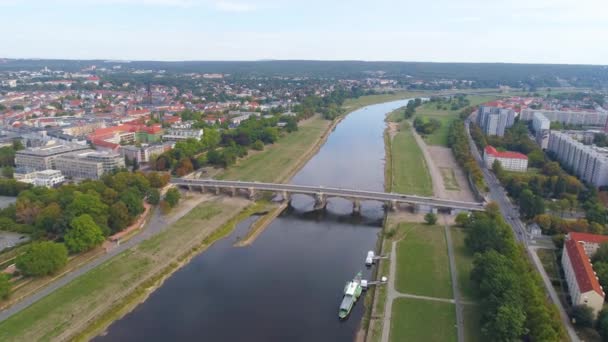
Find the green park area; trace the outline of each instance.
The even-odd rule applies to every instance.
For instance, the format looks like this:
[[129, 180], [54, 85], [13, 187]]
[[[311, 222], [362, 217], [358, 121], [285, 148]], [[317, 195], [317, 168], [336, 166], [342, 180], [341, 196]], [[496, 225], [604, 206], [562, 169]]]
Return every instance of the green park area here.
[[419, 145], [417, 143], [410, 128], [405, 126], [409, 124], [405, 122], [401, 124], [400, 131], [395, 135], [391, 143], [390, 154], [389, 158], [392, 171], [390, 176], [392, 179], [392, 191], [397, 193], [412, 194], [423, 196], [432, 196], [432, 181], [426, 163]]
[[393, 303], [391, 320], [390, 337], [390, 341], [396, 342], [407, 341], [435, 341], [439, 342], [450, 341], [457, 341], [457, 331], [454, 304], [440, 302], [406, 298], [397, 298]]
[[309, 151], [313, 150], [315, 143], [319, 142], [332, 122], [316, 116], [300, 124], [298, 130], [287, 135], [274, 144], [266, 147], [264, 151], [253, 154], [241, 160], [235, 165], [222, 172], [218, 177], [220, 179], [226, 179], [248, 181], [259, 181], [264, 182], [283, 181], [287, 180], [300, 163], [306, 162]]
[[179, 263], [188, 258], [189, 254], [207, 246], [219, 238], [229, 233], [241, 216], [248, 216], [252, 210], [258, 210], [255, 205], [244, 211], [245, 202], [227, 202], [216, 200], [202, 203], [174, 223], [170, 228], [127, 250], [79, 277], [23, 310], [0, 323], [0, 341], [41, 341], [54, 340], [89, 339], [110, 323], [125, 313], [145, 297], [149, 293], [149, 289], [157, 286], [160, 280], [178, 267]]
[[[459, 118], [459, 113], [465, 108], [452, 109], [451, 105], [445, 103], [427, 102], [416, 109], [416, 116], [421, 118], [426, 121], [433, 119], [437, 120], [442, 124], [439, 128], [424, 138], [426, 142], [431, 145], [448, 146], [448, 137], [449, 127], [453, 121]], [[469, 102], [468, 106], [475, 106], [490, 101], [495, 100], [498, 96], [488, 95], [467, 95], [466, 98]]]
[[438, 226], [431, 226], [419, 223], [403, 223], [399, 225], [399, 229], [406, 229], [403, 239], [397, 243], [397, 262], [396, 289], [402, 293], [443, 298], [453, 298], [446, 242], [443, 228]]

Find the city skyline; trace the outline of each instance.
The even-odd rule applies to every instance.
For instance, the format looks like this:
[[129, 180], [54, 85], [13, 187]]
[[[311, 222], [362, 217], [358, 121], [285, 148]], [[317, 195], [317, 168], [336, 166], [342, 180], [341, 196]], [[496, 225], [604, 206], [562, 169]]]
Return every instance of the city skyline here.
[[595, 64], [603, 65], [608, 58], [608, 46], [598, 43], [597, 38], [608, 34], [608, 23], [601, 19], [608, 5], [598, 0], [584, 0], [574, 3], [564, 0], [513, 1], [499, 4], [473, 0], [467, 0], [456, 3], [444, 0], [427, 3], [392, 3], [387, 0], [372, 2], [355, 1], [327, 3], [316, 0], [285, 3], [273, 0], [244, 1], [186, 0], [95, 0], [87, 1], [61, 0], [52, 2], [0, 0], [0, 29], [6, 33], [0, 39], [2, 58], [111, 59], [124, 60], [254, 60], [275, 59], [401, 61]]

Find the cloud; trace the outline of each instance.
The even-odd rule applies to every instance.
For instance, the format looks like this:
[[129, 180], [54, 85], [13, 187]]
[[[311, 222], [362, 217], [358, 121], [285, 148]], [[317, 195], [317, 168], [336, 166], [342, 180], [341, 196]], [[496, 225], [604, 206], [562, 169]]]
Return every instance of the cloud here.
[[228, 12], [247, 12], [254, 11], [257, 7], [251, 4], [250, 4], [228, 1], [218, 1], [220, 2], [216, 2], [215, 6], [218, 10]]

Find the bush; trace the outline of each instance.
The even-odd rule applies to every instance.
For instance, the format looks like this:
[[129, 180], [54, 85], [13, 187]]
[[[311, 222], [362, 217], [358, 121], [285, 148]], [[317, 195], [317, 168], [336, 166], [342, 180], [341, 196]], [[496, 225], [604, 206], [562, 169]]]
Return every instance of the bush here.
[[8, 274], [0, 273], [0, 299], [6, 299], [10, 296], [11, 286], [10, 282], [10, 278]]
[[47, 241], [32, 243], [25, 253], [16, 258], [16, 266], [23, 274], [31, 276], [40, 276], [52, 274], [64, 267], [67, 262], [68, 251], [64, 244]]
[[427, 213], [424, 217], [425, 222], [429, 225], [434, 225], [437, 221], [437, 215], [433, 213]]
[[175, 207], [178, 203], [181, 197], [179, 190], [175, 188], [170, 188], [165, 195], [165, 201], [171, 208]]
[[588, 306], [584, 305], [576, 305], [571, 310], [571, 315], [574, 320], [574, 324], [578, 326], [585, 327], [592, 327], [594, 321], [592, 309]]
[[158, 189], [151, 189], [148, 193], [148, 195], [146, 199], [149, 204], [155, 205], [159, 204], [160, 200], [160, 193]]
[[262, 151], [264, 149], [264, 145], [262, 141], [258, 140], [253, 143], [252, 148], [255, 150]]

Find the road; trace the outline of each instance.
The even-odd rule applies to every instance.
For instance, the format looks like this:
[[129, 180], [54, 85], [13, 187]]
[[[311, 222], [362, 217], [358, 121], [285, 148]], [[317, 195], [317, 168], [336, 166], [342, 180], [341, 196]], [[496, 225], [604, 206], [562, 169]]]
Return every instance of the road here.
[[144, 231], [136, 235], [124, 243], [112, 249], [105, 254], [94, 260], [54, 281], [39, 291], [25, 298], [7, 309], [0, 312], [0, 322], [5, 320], [28, 307], [60, 288], [68, 284], [73, 280], [105, 262], [124, 251], [157, 234], [168, 228], [174, 222], [180, 218], [205, 199], [205, 196], [201, 196], [198, 200], [185, 204], [183, 208], [177, 213], [168, 219], [161, 215], [159, 210], [154, 211]]
[[305, 194], [315, 196], [321, 195], [327, 197], [339, 197], [366, 200], [373, 200], [385, 202], [405, 203], [419, 205], [423, 205], [440, 208], [457, 209], [476, 211], [481, 211], [485, 210], [484, 203], [468, 202], [418, 196], [353, 189], [338, 188], [319, 186], [312, 186], [288, 184], [233, 181], [228, 181], [209, 179], [195, 179], [173, 178], [170, 183], [181, 186], [218, 188], [231, 189], [247, 189], [257, 191], [272, 191], [280, 193], [285, 192], [295, 194]]
[[469, 141], [471, 152], [481, 168], [484, 176], [484, 179], [489, 188], [489, 195], [490, 199], [498, 204], [501, 213], [513, 231], [516, 239], [523, 244], [530, 260], [542, 278], [545, 289], [552, 301], [558, 308], [562, 322], [571, 341], [580, 341], [573, 327], [569, 317], [563, 306], [544, 269], [536, 253], [537, 246], [530, 240], [524, 225], [520, 219], [518, 208], [512, 204], [503, 188], [494, 174], [489, 171], [485, 166], [482, 158], [470, 134], [469, 128], [470, 118], [465, 121], [465, 128]]

